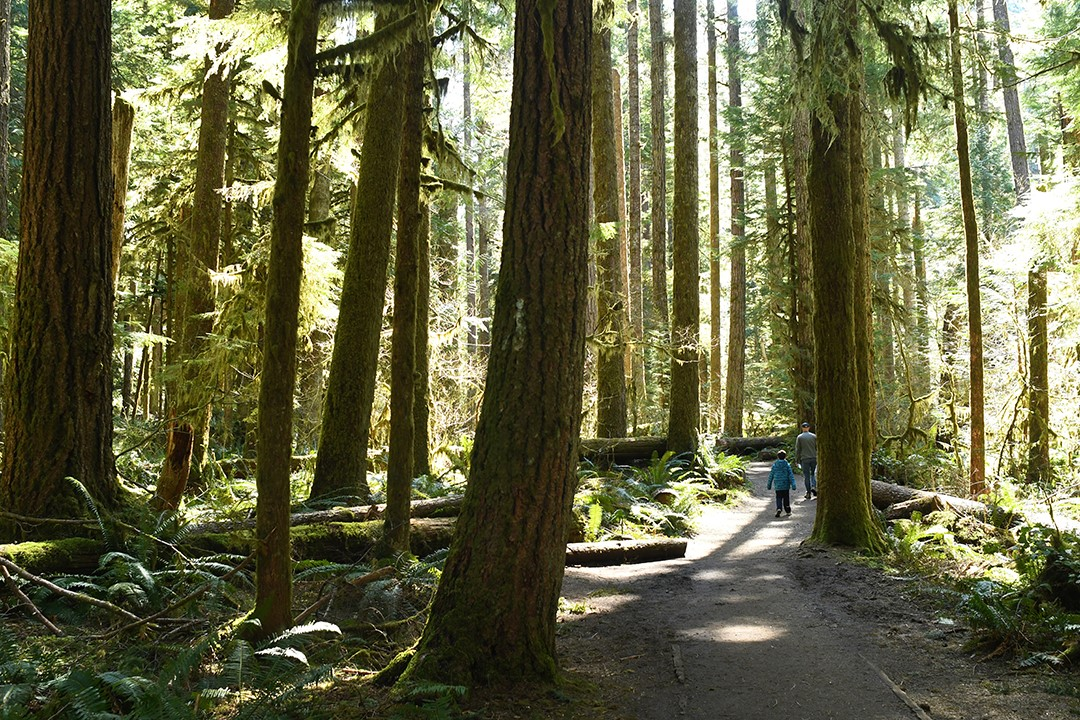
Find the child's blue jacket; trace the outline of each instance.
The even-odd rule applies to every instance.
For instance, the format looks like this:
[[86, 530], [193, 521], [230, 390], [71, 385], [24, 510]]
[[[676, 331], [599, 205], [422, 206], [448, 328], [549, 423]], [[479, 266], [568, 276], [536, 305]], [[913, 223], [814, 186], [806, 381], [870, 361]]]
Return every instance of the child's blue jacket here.
[[779, 491], [790, 489], [797, 489], [797, 486], [793, 471], [786, 459], [777, 459], [772, 466], [769, 476], [767, 489], [775, 489]]

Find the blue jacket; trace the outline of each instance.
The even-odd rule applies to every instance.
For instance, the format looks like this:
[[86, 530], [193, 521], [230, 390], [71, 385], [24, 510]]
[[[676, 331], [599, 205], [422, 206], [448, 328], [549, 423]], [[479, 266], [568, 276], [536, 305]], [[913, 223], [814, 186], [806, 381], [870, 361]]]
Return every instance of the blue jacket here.
[[793, 471], [786, 459], [777, 459], [772, 466], [768, 480], [767, 489], [773, 489], [775, 483], [775, 490], [780, 491], [791, 489], [797, 489], [797, 486]]

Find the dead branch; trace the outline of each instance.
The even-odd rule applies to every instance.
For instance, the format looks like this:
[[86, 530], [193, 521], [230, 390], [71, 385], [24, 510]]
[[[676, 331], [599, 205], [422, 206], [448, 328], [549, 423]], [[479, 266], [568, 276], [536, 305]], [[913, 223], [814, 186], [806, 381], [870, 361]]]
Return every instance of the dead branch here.
[[45, 579], [32, 574], [0, 555], [0, 565], [24, 579], [47, 589], [65, 598], [94, 606], [125, 618], [131, 621], [138, 621], [139, 617], [120, 607], [107, 601], [98, 599], [86, 594], [65, 589]]
[[64, 636], [63, 632], [45, 616], [22, 590], [11, 576], [6, 566], [0, 564], [0, 573], [11, 591], [17, 596], [22, 603], [28, 607], [32, 614], [56, 636]]

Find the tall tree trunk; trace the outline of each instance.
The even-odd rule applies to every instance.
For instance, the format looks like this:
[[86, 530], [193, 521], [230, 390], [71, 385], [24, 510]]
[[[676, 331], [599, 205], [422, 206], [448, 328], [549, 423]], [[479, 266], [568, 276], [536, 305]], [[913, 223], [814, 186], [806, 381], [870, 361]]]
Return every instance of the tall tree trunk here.
[[386, 549], [395, 553], [408, 552], [411, 490], [414, 473], [416, 337], [417, 333], [417, 297], [419, 280], [418, 247], [421, 218], [420, 203], [424, 108], [425, 49], [431, 34], [426, 32], [409, 41], [400, 63], [405, 74], [405, 99], [397, 196], [398, 205], [391, 371], [390, 427], [383, 543]]
[[620, 223], [615, 138], [614, 91], [612, 79], [611, 32], [610, 17], [598, 17], [595, 24], [592, 58], [593, 152], [593, 202], [596, 226], [597, 310], [597, 437], [625, 437], [627, 424], [626, 381], [624, 361], [625, 326], [623, 321], [625, 310], [620, 254]]
[[1028, 194], [1030, 187], [1030, 179], [1027, 150], [1023, 122], [1018, 96], [1018, 82], [1014, 58], [1010, 41], [1010, 23], [1008, 11], [1007, 0], [992, 0], [993, 14], [997, 32], [998, 51], [1000, 63], [999, 78], [1002, 86], [1014, 187], [1018, 199], [1022, 199]]
[[1029, 401], [1028, 435], [1029, 446], [1027, 476], [1028, 482], [1042, 484], [1050, 481], [1050, 440], [1051, 434], [1049, 426], [1050, 410], [1048, 354], [1048, 306], [1047, 271], [1043, 264], [1029, 271], [1028, 287], [1029, 377], [1028, 397]]
[[631, 319], [630, 335], [632, 346], [631, 400], [632, 415], [631, 420], [632, 426], [636, 429], [640, 423], [647, 392], [642, 342], [644, 338], [644, 283], [642, 275], [642, 213], [640, 88], [638, 47], [639, 43], [639, 14], [637, 0], [628, 0], [627, 54], [628, 68], [628, 128], [627, 157], [628, 213], [627, 220], [629, 263], [629, 307]]
[[710, 317], [708, 423], [710, 430], [716, 431], [720, 429], [723, 415], [722, 398], [723, 392], [721, 306], [720, 224], [718, 96], [716, 16], [714, 0], [708, 0], [706, 36], [707, 40], [709, 177], [709, 259]]
[[517, 4], [512, 102], [503, 251], [493, 326], [490, 363], [465, 500], [429, 619], [404, 679], [422, 678], [469, 685], [510, 680], [555, 681], [557, 672], [555, 622], [565, 559], [565, 541], [574, 488], [584, 361], [584, 315], [587, 284], [588, 202], [589, 153], [592, 3], [579, 0], [550, 4], [522, 0]]
[[[656, 330], [665, 339], [669, 337], [669, 309], [667, 283], [667, 223], [666, 80], [667, 74], [663, 0], [649, 0], [650, 41], [652, 58], [650, 68], [652, 166], [651, 171], [650, 210], [650, 244], [652, 291], [652, 311]], [[664, 403], [661, 392], [661, 408]]]
[[[205, 75], [203, 83], [198, 152], [189, 231], [180, 235], [177, 262], [177, 321], [180, 326], [177, 353], [181, 376], [175, 392], [175, 419], [168, 432], [185, 436], [182, 440], [169, 437], [172, 446], [191, 446], [190, 456], [177, 463], [175, 458], [165, 460], [154, 500], [159, 507], [176, 509], [188, 483], [199, 484], [208, 449], [212, 390], [218, 385], [207, 373], [204, 360], [213, 326], [214, 296], [211, 275], [218, 267], [226, 149], [231, 87], [230, 68], [219, 60], [227, 47], [223, 44], [216, 48], [217, 59], [208, 57], [204, 63]], [[209, 11], [210, 20], [222, 20], [232, 13], [235, 0], [211, 0]]]
[[731, 117], [730, 168], [731, 222], [731, 268], [726, 396], [724, 412], [724, 434], [730, 436], [741, 436], [743, 431], [746, 337], [746, 301], [745, 192], [742, 126], [741, 112], [742, 108], [739, 60], [740, 51], [738, 7], [736, 2], [729, 0], [727, 7], [728, 28], [727, 39], [727, 53], [729, 100], [729, 112]]
[[807, 108], [796, 105], [792, 114], [792, 182], [795, 205], [794, 222], [794, 246], [792, 252], [792, 318], [794, 399], [797, 422], [815, 422], [816, 376], [815, 366], [813, 269], [811, 248], [809, 191], [807, 179], [810, 150], [810, 116]]
[[10, 170], [9, 166], [10, 146], [9, 124], [11, 112], [11, 0], [0, 0], [0, 237], [8, 238], [11, 230], [10, 223], [10, 205], [9, 198]]
[[918, 356], [925, 361], [925, 366], [921, 368], [922, 383], [919, 387], [921, 393], [929, 392], [932, 375], [930, 364], [930, 303], [924, 246], [925, 242], [921, 218], [921, 194], [917, 191], [914, 196], [911, 232], [912, 262], [914, 270], [914, 280], [917, 305], [917, 330]]
[[[84, 505], [67, 477], [78, 479], [100, 507], [115, 507], [121, 495], [114, 473], [112, 447], [112, 364], [114, 293], [111, 262], [112, 199], [110, 78], [111, 14], [108, 0], [88, 0], [74, 4], [57, 0], [31, 0], [27, 54], [25, 133], [21, 193], [21, 229], [4, 416], [5, 447], [0, 485], [0, 507], [28, 516], [78, 517]], [[0, 524], [0, 538], [14, 538], [17, 529]], [[43, 530], [24, 529], [24, 539]]]
[[983, 356], [979, 278], [979, 239], [973, 194], [967, 125], [964, 101], [963, 78], [960, 54], [960, 33], [956, 0], [949, 0], [951, 70], [961, 197], [966, 243], [966, 279], [969, 321], [970, 413], [970, 492], [973, 498], [985, 491], [985, 447], [984, 424]]
[[306, 193], [309, 180], [309, 152], [319, 15], [318, 0], [293, 0], [289, 24], [288, 59], [285, 71], [271, 231], [271, 245], [267, 273], [262, 370], [260, 379], [258, 436], [256, 542], [256, 598], [252, 618], [261, 622], [258, 635], [267, 636], [280, 632], [292, 623], [292, 561], [290, 555], [290, 487], [293, 397], [295, 386], [299, 301], [303, 264], [303, 235]]
[[369, 433], [375, 389], [380, 332], [383, 315], [394, 208], [394, 196], [398, 172], [404, 102], [403, 75], [396, 63], [389, 60], [381, 65], [370, 86], [364, 129], [356, 196], [352, 212], [349, 251], [343, 281], [338, 322], [323, 412], [323, 422], [311, 497], [354, 496], [362, 502], [370, 501], [370, 490], [366, 480]]
[[112, 112], [113, 116], [111, 165], [114, 181], [114, 190], [112, 204], [112, 276], [115, 288], [119, 275], [121, 251], [124, 236], [124, 227], [132, 135], [135, 114], [133, 106], [122, 98], [118, 97], [114, 100]]
[[420, 208], [420, 227], [418, 231], [416, 333], [415, 355], [416, 359], [416, 387], [414, 399], [414, 438], [413, 473], [417, 476], [431, 475], [429, 436], [429, 402], [430, 398], [429, 341], [429, 328], [431, 313], [431, 280], [430, 205], [427, 197], [422, 194]]
[[477, 208], [476, 248], [477, 296], [477, 315], [481, 322], [477, 325], [477, 349], [485, 358], [490, 348], [491, 292], [491, 214], [484, 195], [476, 198]]
[[674, 0], [674, 129], [673, 271], [671, 395], [669, 413], [668, 448], [676, 453], [696, 450], [699, 418], [699, 349], [698, 188], [697, 17], [693, 0]]
[[[466, 293], [466, 312], [469, 317], [467, 346], [472, 353], [476, 351], [478, 339], [477, 324], [480, 314], [477, 305], [477, 255], [475, 245], [475, 214], [473, 193], [469, 192], [464, 197], [465, 207], [465, 271]], [[466, 32], [462, 39], [463, 90], [463, 110], [462, 155], [467, 164], [472, 165], [472, 128], [473, 124], [471, 94], [472, 83], [471, 64], [471, 41]], [[465, 20], [469, 21], [470, 4], [466, 3]]]
[[858, 10], [854, 0], [837, 3], [826, 0], [814, 0], [810, 58], [823, 54], [831, 59], [829, 68], [804, 65], [800, 82], [810, 82], [805, 73], [825, 74], [827, 120], [816, 114], [812, 117], [808, 182], [815, 310], [814, 319], [819, 486], [820, 492], [812, 538], [819, 542], [878, 550], [885, 543], [871, 509], [869, 448], [872, 444], [873, 395], [870, 388], [869, 273], [865, 160], [863, 155], [861, 94], [862, 60], [855, 37], [858, 27]]

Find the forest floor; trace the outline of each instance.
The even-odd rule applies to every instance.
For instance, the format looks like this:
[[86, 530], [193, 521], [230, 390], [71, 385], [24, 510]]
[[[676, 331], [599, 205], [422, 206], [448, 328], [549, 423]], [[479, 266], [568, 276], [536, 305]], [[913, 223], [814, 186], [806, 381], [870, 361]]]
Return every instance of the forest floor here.
[[753, 493], [735, 509], [707, 508], [682, 560], [602, 568], [567, 568], [562, 594], [569, 611], [560, 614], [558, 639], [561, 665], [573, 680], [568, 697], [550, 697], [498, 717], [543, 718], [742, 720], [890, 720], [913, 717], [949, 720], [1065, 719], [1080, 716], [1080, 677], [1073, 671], [1019, 670], [1015, 659], [986, 658], [965, 648], [970, 635], [941, 599], [934, 601], [920, 578], [898, 577], [842, 552], [804, 546], [812, 527], [816, 502], [794, 491], [793, 516], [774, 518], [773, 493], [765, 489], [769, 464], [755, 462], [747, 471]]

